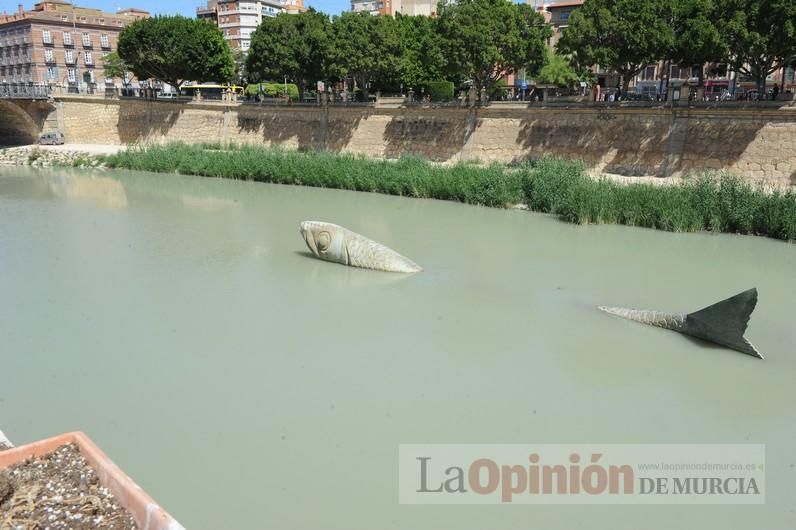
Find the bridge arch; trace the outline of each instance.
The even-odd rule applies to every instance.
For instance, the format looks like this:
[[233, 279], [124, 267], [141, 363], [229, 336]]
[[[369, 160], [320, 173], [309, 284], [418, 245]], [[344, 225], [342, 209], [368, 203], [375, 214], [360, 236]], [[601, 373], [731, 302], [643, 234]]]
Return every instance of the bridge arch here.
[[27, 109], [11, 101], [7, 101], [0, 100], [0, 146], [19, 145], [29, 144], [37, 142], [42, 129], [43, 120], [38, 112], [33, 109], [36, 117], [32, 116]]

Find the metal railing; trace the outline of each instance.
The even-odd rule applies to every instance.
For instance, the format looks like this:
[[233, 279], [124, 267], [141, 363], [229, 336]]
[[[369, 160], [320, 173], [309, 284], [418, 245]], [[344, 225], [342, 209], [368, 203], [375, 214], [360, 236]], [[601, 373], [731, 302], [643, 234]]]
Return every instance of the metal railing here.
[[0, 98], [5, 99], [48, 99], [51, 93], [51, 87], [47, 85], [28, 83], [0, 83]]

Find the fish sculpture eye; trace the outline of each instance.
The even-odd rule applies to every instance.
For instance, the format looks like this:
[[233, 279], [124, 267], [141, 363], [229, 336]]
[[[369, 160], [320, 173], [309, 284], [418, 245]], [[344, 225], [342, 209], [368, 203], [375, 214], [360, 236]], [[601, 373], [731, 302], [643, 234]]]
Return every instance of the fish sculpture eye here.
[[330, 244], [331, 238], [329, 232], [324, 231], [319, 234], [316, 242], [319, 252], [325, 253], [328, 249]]

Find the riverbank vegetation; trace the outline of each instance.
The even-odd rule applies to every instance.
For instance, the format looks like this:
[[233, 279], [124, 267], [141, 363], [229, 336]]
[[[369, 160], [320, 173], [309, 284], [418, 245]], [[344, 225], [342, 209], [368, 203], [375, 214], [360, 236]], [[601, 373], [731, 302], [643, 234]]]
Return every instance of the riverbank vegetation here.
[[548, 158], [513, 165], [460, 163], [443, 167], [411, 156], [394, 161], [373, 160], [351, 155], [322, 152], [287, 151], [259, 146], [235, 146], [169, 144], [130, 149], [102, 158], [108, 167], [168, 173], [175, 173], [383, 193], [393, 195], [446, 200], [495, 207], [510, 207], [524, 202], [530, 210], [552, 214], [573, 223], [614, 223], [673, 231], [709, 231], [762, 235], [785, 240], [796, 240], [796, 192], [764, 189], [730, 175], [702, 175], [674, 185], [626, 184], [590, 177], [582, 163]]

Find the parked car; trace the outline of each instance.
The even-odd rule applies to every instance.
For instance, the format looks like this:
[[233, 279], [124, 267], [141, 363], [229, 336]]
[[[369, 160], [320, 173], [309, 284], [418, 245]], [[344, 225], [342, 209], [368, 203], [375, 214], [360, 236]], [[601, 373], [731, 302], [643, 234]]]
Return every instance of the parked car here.
[[177, 99], [177, 94], [174, 92], [161, 92], [157, 94], [157, 99]]
[[40, 136], [39, 143], [41, 145], [61, 145], [65, 143], [65, 139], [63, 134], [57, 131], [43, 134]]

